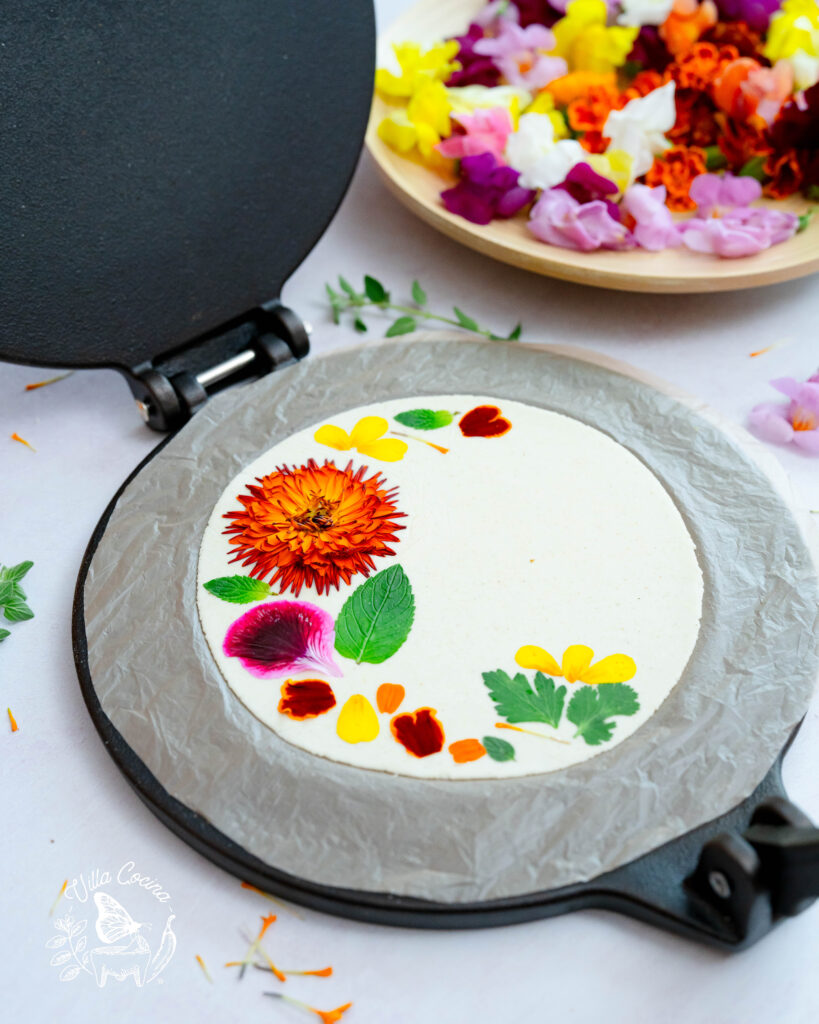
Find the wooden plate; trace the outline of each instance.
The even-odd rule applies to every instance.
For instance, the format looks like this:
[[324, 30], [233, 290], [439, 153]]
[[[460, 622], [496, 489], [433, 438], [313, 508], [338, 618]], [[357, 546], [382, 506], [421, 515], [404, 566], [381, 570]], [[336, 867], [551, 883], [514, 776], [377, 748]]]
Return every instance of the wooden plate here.
[[[696, 293], [756, 287], [796, 278], [819, 270], [819, 216], [802, 233], [757, 255], [729, 260], [696, 253], [682, 248], [653, 253], [642, 250], [619, 252], [602, 250], [588, 253], [559, 248], [537, 241], [527, 230], [525, 217], [495, 221], [483, 227], [446, 212], [439, 199], [440, 190], [454, 183], [435, 171], [392, 150], [377, 136], [377, 124], [394, 108], [375, 95], [365, 141], [387, 185], [406, 206], [432, 226], [465, 245], [501, 261], [545, 275], [591, 285], [627, 291], [667, 293]], [[391, 43], [412, 40], [428, 43], [463, 31], [476, 11], [483, 6], [482, 0], [421, 0], [379, 38], [378, 66], [392, 66]], [[803, 214], [811, 204], [798, 196], [783, 201], [762, 201], [779, 209]]]

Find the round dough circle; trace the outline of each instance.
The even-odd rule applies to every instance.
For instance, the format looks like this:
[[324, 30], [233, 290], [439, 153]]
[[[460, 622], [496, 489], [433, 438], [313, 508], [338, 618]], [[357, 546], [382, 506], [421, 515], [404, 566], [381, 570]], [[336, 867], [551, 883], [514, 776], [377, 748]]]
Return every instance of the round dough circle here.
[[[289, 436], [238, 474], [223, 492], [210, 517], [200, 549], [197, 590], [199, 614], [211, 651], [231, 690], [253, 714], [285, 740], [312, 753], [358, 767], [424, 778], [453, 779], [505, 778], [553, 771], [581, 762], [620, 743], [650, 718], [682, 675], [698, 635], [704, 587], [694, 545], [681, 516], [666, 490], [640, 460], [605, 434], [567, 416], [511, 401], [458, 394], [388, 401], [339, 414]], [[310, 670], [259, 679], [223, 650], [229, 626], [254, 606], [223, 602], [202, 587], [207, 580], [251, 571], [233, 562], [224, 515], [241, 507], [237, 499], [251, 483], [283, 466], [300, 467], [310, 459], [381, 473], [405, 516], [393, 555], [376, 559], [377, 571], [400, 563], [413, 589], [416, 616], [406, 642], [385, 663], [359, 664], [335, 654], [341, 677]], [[514, 658], [521, 645], [540, 645], [560, 662], [565, 648], [577, 643], [594, 649], [594, 661], [619, 652], [634, 658], [638, 672], [628, 684], [638, 693], [638, 713], [615, 718], [612, 739], [590, 746], [567, 716], [568, 701], [585, 683], [554, 679], [568, 691], [559, 728], [538, 721], [520, 726], [542, 735], [495, 730], [500, 718], [482, 676], [496, 669], [533, 680], [535, 671], [520, 669]], [[362, 693], [375, 708], [377, 687], [385, 682], [402, 684], [407, 692], [397, 714], [433, 707], [447, 737], [441, 752], [421, 758], [410, 755], [391, 735], [389, 714], [379, 714], [379, 734], [371, 741], [348, 744], [335, 731], [340, 710], [350, 696]], [[315, 431], [328, 421], [350, 433], [362, 416], [383, 416], [393, 429], [412, 438], [402, 459], [387, 463], [355, 451], [337, 451], [315, 441]], [[277, 711], [284, 679], [319, 678], [331, 684], [338, 704], [328, 713], [302, 722]], [[513, 745], [514, 760], [455, 762], [447, 748], [453, 741], [490, 736]], [[458, 417], [478, 405], [499, 405], [512, 429], [498, 437], [465, 437], [458, 427]], [[323, 596], [310, 587], [268, 599], [306, 601], [337, 617], [345, 601], [366, 579], [361, 575]], [[409, 430], [392, 417], [418, 407], [459, 413], [450, 425], [431, 431]], [[448, 448], [445, 454], [425, 442]]]

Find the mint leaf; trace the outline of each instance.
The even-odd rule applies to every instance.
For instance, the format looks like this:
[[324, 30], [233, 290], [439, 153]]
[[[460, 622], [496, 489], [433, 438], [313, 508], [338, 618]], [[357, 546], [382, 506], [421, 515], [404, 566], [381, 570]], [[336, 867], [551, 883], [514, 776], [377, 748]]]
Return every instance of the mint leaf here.
[[31, 561], [24, 561], [15, 566], [8, 568], [4, 567], [0, 569], [0, 581], [9, 580], [17, 582], [24, 578], [27, 573], [35, 564]]
[[410, 316], [402, 316], [395, 321], [385, 332], [385, 337], [392, 337], [409, 333], [417, 329], [417, 325], [415, 319]]
[[365, 275], [364, 282], [365, 294], [370, 301], [374, 303], [379, 303], [387, 301], [389, 297], [387, 292], [381, 282], [369, 275]]
[[503, 670], [483, 673], [483, 680], [496, 707], [497, 713], [511, 723], [543, 722], [557, 729], [561, 718], [566, 694], [566, 686], [555, 687], [554, 681], [537, 671], [534, 681], [534, 689], [522, 673], [517, 673], [513, 679]]
[[515, 759], [515, 751], [513, 745], [506, 741], [492, 736], [485, 736], [482, 741], [488, 755], [492, 759], [499, 762], [509, 761]]
[[262, 600], [273, 595], [269, 584], [263, 581], [240, 575], [216, 578], [203, 584], [206, 590], [218, 598], [227, 602], [242, 604]]
[[598, 745], [611, 739], [616, 723], [608, 720], [614, 716], [630, 716], [635, 714], [640, 707], [636, 692], [627, 684], [619, 683], [594, 686], [584, 686], [575, 692], [569, 703], [567, 711], [567, 719], [577, 726], [576, 736], [582, 736], [588, 745]]
[[396, 414], [394, 419], [398, 422], [407, 427], [420, 430], [433, 430], [446, 426], [453, 422], [453, 416], [451, 412], [444, 410], [417, 409]]
[[761, 182], [765, 181], [767, 177], [763, 169], [766, 158], [763, 154], [752, 158], [740, 169], [739, 176], [750, 176]]
[[349, 297], [354, 299], [357, 298], [357, 294], [353, 288], [343, 276], [339, 275], [338, 282], [341, 288]]
[[0, 606], [4, 605], [8, 602], [25, 595], [20, 592], [21, 588], [12, 581], [3, 580], [0, 584]]
[[479, 329], [477, 322], [457, 307], [453, 307], [453, 310], [460, 325], [464, 328], [471, 331], [478, 331]]
[[360, 333], [364, 333], [368, 330], [367, 326], [364, 322], [360, 317], [356, 317], [354, 321], [354, 327], [356, 331]]
[[0, 628], [0, 642], [1, 642], [11, 635], [9, 630], [4, 629]]
[[419, 306], [426, 306], [428, 300], [427, 295], [417, 280], [413, 280], [411, 292], [413, 301]]
[[4, 615], [7, 621], [14, 622], [26, 621], [33, 618], [34, 614], [26, 603], [24, 599], [17, 597], [5, 603]]
[[412, 588], [406, 575], [400, 565], [394, 565], [376, 574], [355, 590], [343, 605], [336, 622], [335, 648], [342, 657], [374, 664], [380, 664], [396, 653], [406, 640], [413, 623], [415, 606]]

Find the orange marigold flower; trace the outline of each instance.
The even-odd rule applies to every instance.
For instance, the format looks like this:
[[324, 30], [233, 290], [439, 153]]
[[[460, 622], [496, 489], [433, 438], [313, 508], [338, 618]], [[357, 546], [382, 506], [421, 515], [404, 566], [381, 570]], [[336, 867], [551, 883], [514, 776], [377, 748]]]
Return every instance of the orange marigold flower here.
[[663, 83], [663, 77], [658, 71], [651, 69], [644, 69], [637, 74], [623, 93], [623, 100], [627, 102], [632, 99], [644, 97], [649, 93], [660, 87]]
[[665, 184], [667, 191], [667, 206], [674, 212], [693, 210], [697, 205], [689, 196], [689, 188], [694, 178], [706, 172], [706, 153], [698, 147], [677, 145], [668, 149], [660, 156], [655, 158], [654, 163], [645, 176], [646, 185], [654, 187]]
[[675, 93], [676, 117], [674, 126], [665, 134], [672, 143], [705, 147], [715, 144], [719, 135], [719, 128], [715, 120], [714, 106], [706, 94], [690, 89], [677, 89]]
[[689, 49], [678, 55], [676, 60], [668, 67], [668, 73], [680, 88], [697, 90], [703, 92], [707, 91], [714, 81], [722, 72], [724, 68], [739, 57], [738, 51], [733, 46], [718, 47], [710, 42], [697, 42]]
[[700, 37], [704, 31], [716, 23], [718, 19], [717, 8], [713, 0], [705, 0], [698, 4], [696, 0], [675, 0], [674, 5], [666, 20], [659, 28], [659, 34], [674, 57], [688, 50]]
[[717, 144], [725, 157], [731, 170], [738, 171], [750, 160], [757, 156], [770, 154], [771, 147], [763, 126], [755, 124], [742, 124], [721, 113], [716, 113], [715, 119], [720, 129]]
[[278, 584], [282, 593], [290, 588], [297, 597], [303, 586], [313, 586], [320, 595], [349, 582], [357, 574], [368, 576], [376, 567], [373, 558], [396, 554], [389, 544], [397, 541], [396, 531], [405, 528], [396, 522], [405, 515], [396, 507], [397, 488], [385, 488], [385, 480], [378, 472], [366, 478], [367, 466], [353, 470], [351, 461], [343, 471], [327, 460], [321, 467], [311, 458], [306, 465], [292, 468], [284, 465], [246, 488], [250, 494], [237, 496], [243, 510], [224, 514], [233, 523], [223, 531], [230, 535], [234, 553], [232, 560], [250, 568], [250, 575], [261, 580], [270, 575], [271, 586]]
[[573, 100], [587, 95], [592, 88], [601, 86], [616, 90], [616, 73], [612, 71], [603, 73], [586, 71], [575, 71], [554, 80], [547, 85], [543, 91], [549, 92], [552, 96], [556, 107], [567, 107]]
[[576, 98], [569, 104], [567, 113], [570, 126], [576, 131], [581, 132], [591, 131], [600, 132], [611, 110], [619, 106], [619, 95], [616, 89], [603, 85], [592, 85], [585, 96]]
[[764, 193], [772, 198], [781, 199], [791, 195], [801, 188], [803, 181], [803, 172], [796, 150], [790, 149], [781, 154], [770, 154], [763, 166], [763, 170], [771, 179], [764, 188]]

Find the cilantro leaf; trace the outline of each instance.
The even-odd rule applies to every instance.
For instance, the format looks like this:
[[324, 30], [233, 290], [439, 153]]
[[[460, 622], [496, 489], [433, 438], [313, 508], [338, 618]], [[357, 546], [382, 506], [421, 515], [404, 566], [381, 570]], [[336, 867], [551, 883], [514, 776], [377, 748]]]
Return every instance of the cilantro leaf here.
[[515, 751], [513, 745], [506, 741], [492, 736], [485, 736], [482, 741], [488, 756], [495, 761], [502, 762], [515, 759]]
[[566, 694], [566, 686], [555, 687], [554, 679], [545, 677], [540, 671], [535, 674], [534, 689], [522, 673], [517, 673], [513, 679], [503, 669], [492, 672], [483, 673], [483, 678], [499, 715], [511, 723], [543, 722], [557, 729], [561, 718]]
[[427, 430], [438, 429], [453, 423], [453, 414], [446, 410], [416, 409], [394, 415], [394, 419], [401, 424], [412, 429]]
[[598, 745], [611, 739], [616, 723], [609, 720], [614, 716], [630, 716], [635, 714], [640, 707], [636, 692], [628, 685], [622, 683], [593, 686], [583, 686], [575, 692], [569, 703], [566, 718], [578, 727], [575, 736], [582, 736], [588, 745]]
[[204, 588], [216, 597], [227, 602], [243, 604], [261, 600], [273, 596], [269, 584], [263, 581], [240, 575], [216, 578], [203, 584]]
[[342, 657], [379, 665], [395, 653], [407, 639], [414, 619], [415, 603], [410, 582], [400, 565], [394, 565], [377, 573], [356, 589], [344, 603], [336, 621], [335, 648]]

